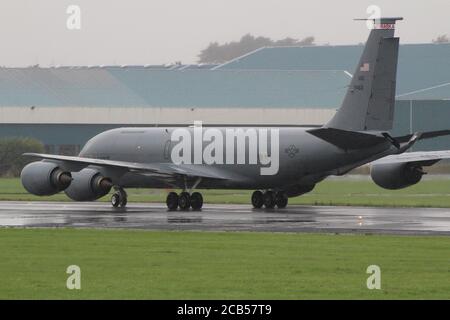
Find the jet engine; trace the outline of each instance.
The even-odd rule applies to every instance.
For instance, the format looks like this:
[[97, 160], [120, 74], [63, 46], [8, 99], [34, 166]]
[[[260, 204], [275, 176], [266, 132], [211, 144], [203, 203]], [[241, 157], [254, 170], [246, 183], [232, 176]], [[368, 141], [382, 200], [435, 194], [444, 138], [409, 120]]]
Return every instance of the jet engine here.
[[29, 193], [40, 196], [46, 196], [55, 194], [66, 189], [71, 184], [72, 178], [71, 173], [60, 169], [56, 163], [38, 161], [40, 162], [33, 162], [27, 165], [22, 169], [21, 176], [21, 181], [23, 186]]
[[371, 176], [374, 182], [379, 186], [383, 188], [392, 190], [396, 190], [408, 187], [416, 184], [421, 181], [422, 177], [425, 173], [422, 169], [422, 166], [416, 164], [410, 163], [387, 163], [383, 164], [375, 164], [371, 166]]
[[72, 175], [73, 180], [71, 184], [65, 191], [66, 195], [70, 198], [75, 201], [93, 201], [98, 199], [109, 193], [111, 189], [112, 185], [111, 179], [105, 177], [97, 170], [89, 168], [86, 168], [78, 172], [73, 172]]

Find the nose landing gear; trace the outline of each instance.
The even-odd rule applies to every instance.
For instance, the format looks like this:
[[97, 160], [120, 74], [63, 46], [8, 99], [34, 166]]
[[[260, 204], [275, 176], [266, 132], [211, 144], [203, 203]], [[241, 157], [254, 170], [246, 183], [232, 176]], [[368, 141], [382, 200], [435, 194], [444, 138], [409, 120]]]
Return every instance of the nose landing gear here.
[[116, 188], [118, 189], [115, 191], [111, 197], [111, 203], [113, 207], [126, 207], [127, 203], [127, 194], [124, 189], [120, 188]]

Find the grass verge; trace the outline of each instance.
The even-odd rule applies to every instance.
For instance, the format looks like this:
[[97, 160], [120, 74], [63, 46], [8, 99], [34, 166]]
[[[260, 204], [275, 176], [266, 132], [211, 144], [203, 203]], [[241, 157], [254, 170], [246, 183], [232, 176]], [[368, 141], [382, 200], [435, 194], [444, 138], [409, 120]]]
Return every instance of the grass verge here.
[[[0, 229], [0, 299], [229, 299], [450, 299], [450, 237], [430, 237], [304, 234], [183, 232], [166, 232], [109, 230], [50, 229]], [[67, 290], [66, 285], [66, 268], [70, 265], [78, 265], [81, 269], [81, 290]], [[381, 268], [381, 290], [367, 290], [367, 266], [376, 264]]]
[[[450, 208], [450, 179], [440, 179], [423, 181], [412, 187], [396, 191], [385, 190], [377, 186], [371, 180], [333, 179], [319, 183], [311, 193], [298, 197], [289, 199], [289, 204], [320, 205], [369, 206], [408, 207], [443, 207]], [[48, 197], [39, 197], [28, 194], [23, 188], [19, 179], [0, 179], [0, 200], [12, 200], [35, 201], [41, 200], [50, 201], [71, 201], [64, 193]], [[233, 190], [203, 190], [205, 203], [246, 204], [250, 202], [251, 191]], [[127, 189], [130, 202], [164, 202], [168, 190], [147, 189]], [[99, 201], [109, 201], [110, 196], [106, 196]]]

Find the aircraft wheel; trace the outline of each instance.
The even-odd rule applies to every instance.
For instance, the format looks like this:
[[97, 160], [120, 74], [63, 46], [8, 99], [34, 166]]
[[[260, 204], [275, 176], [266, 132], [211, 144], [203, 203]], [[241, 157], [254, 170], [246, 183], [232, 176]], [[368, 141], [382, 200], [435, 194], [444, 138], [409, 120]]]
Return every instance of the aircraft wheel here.
[[121, 204], [120, 202], [120, 207], [126, 207], [127, 203], [127, 196], [124, 196], [122, 199]]
[[266, 191], [263, 196], [263, 198], [264, 206], [269, 209], [270, 209], [274, 208], [276, 203], [275, 200], [275, 196], [274, 192], [270, 191]]
[[113, 207], [118, 207], [120, 204], [120, 195], [118, 193], [114, 193], [111, 197], [111, 203]]
[[178, 208], [178, 204], [179, 198], [176, 192], [170, 192], [167, 196], [166, 200], [166, 204], [169, 210], [175, 210]]
[[203, 204], [203, 199], [202, 195], [198, 192], [194, 192], [190, 197], [190, 201], [192, 209], [196, 210], [200, 210], [202, 208]]
[[117, 190], [119, 191], [114, 192], [112, 196], [111, 197], [111, 203], [113, 207], [125, 207], [127, 204], [127, 196], [126, 192], [122, 189]]
[[257, 191], [253, 192], [251, 199], [252, 204], [255, 209], [260, 209], [263, 205], [264, 204], [263, 193], [260, 191]]
[[288, 203], [288, 198], [284, 192], [277, 192], [275, 198], [276, 206], [281, 209], [286, 207]]
[[178, 206], [179, 206], [181, 210], [187, 210], [189, 209], [191, 205], [190, 196], [188, 192], [183, 192], [179, 195], [178, 202]]

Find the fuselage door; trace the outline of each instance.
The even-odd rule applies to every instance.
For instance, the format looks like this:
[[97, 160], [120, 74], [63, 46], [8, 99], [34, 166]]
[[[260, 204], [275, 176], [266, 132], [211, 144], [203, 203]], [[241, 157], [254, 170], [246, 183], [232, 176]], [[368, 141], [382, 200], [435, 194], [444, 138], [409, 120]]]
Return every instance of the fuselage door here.
[[171, 140], [167, 140], [165, 143], [164, 147], [163, 154], [165, 160], [170, 160], [171, 146]]

